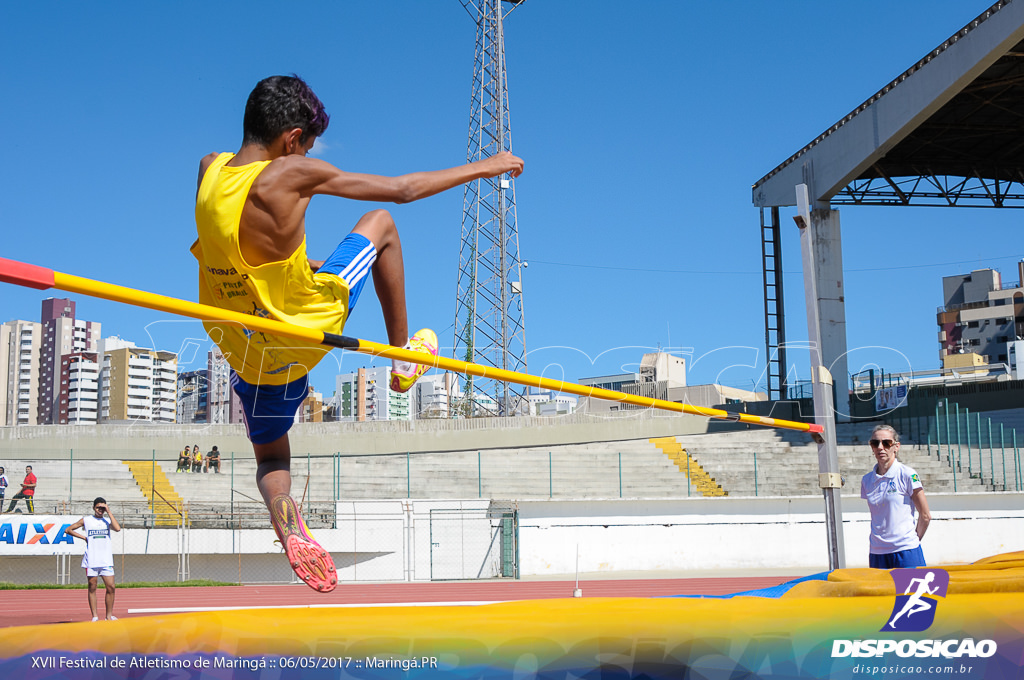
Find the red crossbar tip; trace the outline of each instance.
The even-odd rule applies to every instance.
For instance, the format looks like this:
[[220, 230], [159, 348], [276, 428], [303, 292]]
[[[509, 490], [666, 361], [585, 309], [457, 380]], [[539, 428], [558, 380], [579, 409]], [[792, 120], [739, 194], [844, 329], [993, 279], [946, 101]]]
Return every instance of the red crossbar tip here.
[[44, 290], [54, 286], [54, 274], [53, 270], [0, 257], [0, 281], [40, 290]]

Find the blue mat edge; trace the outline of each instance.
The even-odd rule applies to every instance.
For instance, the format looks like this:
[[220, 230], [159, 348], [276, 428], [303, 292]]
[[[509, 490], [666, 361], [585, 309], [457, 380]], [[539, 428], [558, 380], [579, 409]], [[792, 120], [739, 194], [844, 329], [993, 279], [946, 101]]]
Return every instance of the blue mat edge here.
[[680, 598], [697, 598], [728, 599], [740, 596], [747, 596], [771, 598], [778, 598], [787, 592], [796, 584], [808, 581], [817, 580], [827, 580], [831, 571], [825, 571], [785, 582], [773, 587], [752, 590], [723, 595], [672, 595], [663, 597]]

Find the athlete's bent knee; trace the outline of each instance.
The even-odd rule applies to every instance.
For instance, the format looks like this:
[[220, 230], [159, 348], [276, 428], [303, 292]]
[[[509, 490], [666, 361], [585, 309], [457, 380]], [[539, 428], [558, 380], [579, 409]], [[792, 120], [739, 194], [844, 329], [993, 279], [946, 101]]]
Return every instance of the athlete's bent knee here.
[[393, 238], [397, 237], [397, 228], [391, 213], [385, 209], [377, 209], [364, 215], [353, 230], [354, 233], [360, 233], [368, 238], [379, 251]]

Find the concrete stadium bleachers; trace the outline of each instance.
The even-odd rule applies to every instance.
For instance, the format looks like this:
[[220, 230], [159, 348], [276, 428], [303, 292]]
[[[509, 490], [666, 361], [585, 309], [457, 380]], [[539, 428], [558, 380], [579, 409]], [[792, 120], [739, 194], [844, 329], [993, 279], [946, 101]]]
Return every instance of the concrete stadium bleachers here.
[[[649, 438], [617, 441], [449, 451], [322, 456], [294, 455], [292, 467], [293, 495], [311, 507], [330, 507], [335, 500], [415, 498], [420, 499], [616, 499], [682, 498], [701, 495], [683, 472]], [[802, 496], [819, 495], [817, 446], [805, 436], [756, 427], [748, 430], [676, 436], [676, 440], [730, 496]], [[92, 497], [102, 494], [123, 512], [145, 515], [148, 503], [127, 465], [118, 460], [44, 460], [3, 460], [11, 484], [8, 497], [18, 490], [26, 464], [32, 464], [39, 479], [36, 512], [88, 513]], [[253, 517], [262, 517], [261, 498], [255, 486], [256, 464], [251, 452], [222, 455], [222, 473], [176, 473], [176, 457], [158, 454], [157, 464], [195, 517], [223, 518], [226, 504], [250, 508]], [[840, 471], [846, 480], [843, 495], [859, 495], [859, 479], [875, 462], [866, 444], [856, 442], [864, 427], [846, 425], [839, 428]], [[901, 449], [901, 459], [919, 472], [927, 491], [954, 491], [951, 466], [910, 442]], [[964, 471], [957, 476], [957, 491], [992, 489]], [[253, 519], [262, 527], [266, 519]]]
[[[794, 496], [819, 494], [818, 479], [819, 466], [817, 445], [806, 440], [801, 442], [793, 435], [765, 429], [752, 429], [747, 431], [683, 437], [676, 438], [731, 495], [748, 496]], [[993, 490], [992, 486], [962, 470], [957, 474], [954, 485], [953, 468], [933, 452], [930, 456], [927, 447], [908, 442], [901, 446], [899, 459], [919, 472], [925, 491], [942, 492], [966, 491]], [[840, 471], [846, 482], [842, 490], [843, 495], [859, 496], [861, 477], [871, 469], [875, 462], [867, 443], [853, 443], [856, 439], [855, 431], [864, 427], [840, 425], [837, 449]], [[755, 488], [755, 453], [757, 483]]]
[[[674, 498], [701, 495], [680, 470], [649, 439], [556, 446], [401, 454], [298, 458], [293, 461], [293, 495], [316, 501], [403, 498], [499, 498], [503, 499]], [[795, 496], [819, 494], [817, 448], [813, 442], [787, 442], [772, 430], [756, 429], [738, 432], [683, 436], [675, 438], [731, 496]], [[226, 464], [223, 474], [173, 474], [173, 463], [165, 463], [165, 470], [182, 497], [194, 504], [229, 499], [232, 491]], [[926, 453], [924, 447], [908, 445], [901, 449], [901, 459], [919, 472], [927, 490], [953, 492], [953, 476], [949, 465]], [[859, 495], [859, 479], [874, 463], [867, 445], [839, 445], [840, 469], [847, 482], [843, 494]], [[235, 501], [259, 497], [254, 484], [255, 462], [251, 457], [236, 458], [234, 479]], [[958, 490], [985, 490], [978, 480], [958, 475]], [[757, 459], [757, 480], [755, 489], [754, 453]]]
[[[443, 498], [638, 498], [687, 496], [686, 480], [666, 456], [646, 440], [524, 448], [376, 455], [294, 458], [292, 466], [292, 493], [297, 499], [305, 495], [312, 503], [336, 499]], [[239, 502], [260, 498], [255, 485], [255, 461], [251, 456], [223, 462], [221, 473], [175, 473], [176, 462], [159, 462], [175, 490], [193, 507], [230, 501], [234, 489], [234, 499]]]
[[[6, 501], [3, 510], [7, 509], [12, 495], [20, 490], [26, 465], [31, 465], [37, 478], [35, 514], [86, 514], [91, 512], [92, 499], [102, 496], [113, 503], [135, 505], [144, 504], [146, 499], [129, 470], [120, 460], [90, 460], [80, 461], [58, 460], [13, 460], [4, 462], [9, 485]], [[26, 512], [25, 502], [19, 502], [16, 508]]]

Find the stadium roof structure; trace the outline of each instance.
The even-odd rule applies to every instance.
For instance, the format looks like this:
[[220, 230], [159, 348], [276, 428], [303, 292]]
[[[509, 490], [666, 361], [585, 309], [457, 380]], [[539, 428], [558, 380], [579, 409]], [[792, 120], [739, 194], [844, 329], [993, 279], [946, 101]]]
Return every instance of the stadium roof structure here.
[[839, 471], [834, 418], [849, 417], [849, 387], [839, 205], [912, 205], [954, 207], [1024, 207], [1024, 0], [1000, 0], [754, 184], [751, 197], [761, 213], [761, 227], [768, 393], [770, 400], [788, 398], [780, 207], [798, 205], [797, 223], [800, 228], [815, 421], [824, 426], [819, 445], [819, 484], [823, 490], [830, 566], [845, 564]]
[[807, 183], [812, 205], [923, 205], [950, 207], [1024, 207], [1024, 0], [1000, 0], [753, 185], [753, 204], [761, 208], [795, 205], [795, 185]]

